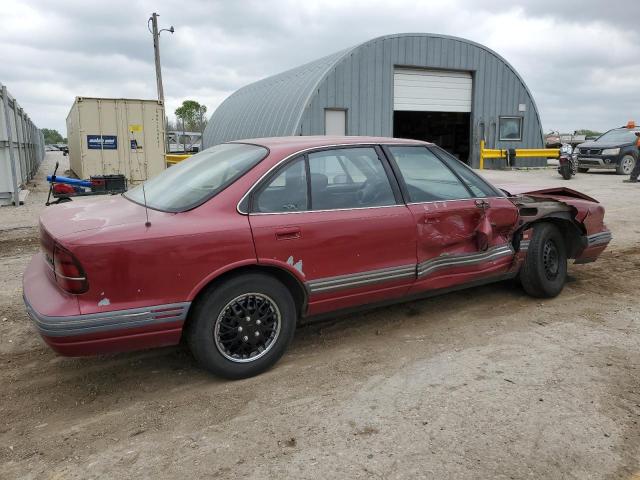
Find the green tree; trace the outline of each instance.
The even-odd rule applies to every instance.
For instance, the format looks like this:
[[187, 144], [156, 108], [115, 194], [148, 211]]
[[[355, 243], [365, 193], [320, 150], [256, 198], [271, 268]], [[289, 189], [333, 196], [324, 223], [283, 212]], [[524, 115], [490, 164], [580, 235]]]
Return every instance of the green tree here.
[[58, 131], [54, 129], [41, 128], [44, 138], [45, 144], [50, 144], [65, 143], [66, 141]]
[[206, 119], [205, 115], [207, 110], [207, 107], [194, 100], [185, 100], [180, 107], [175, 110], [176, 117], [182, 121], [178, 123], [181, 128], [184, 121], [184, 129], [187, 131], [201, 131], [204, 127], [206, 123]]
[[576, 136], [577, 135], [584, 135], [587, 137], [597, 137], [601, 135], [602, 135], [602, 133], [588, 129], [580, 129], [575, 131]]

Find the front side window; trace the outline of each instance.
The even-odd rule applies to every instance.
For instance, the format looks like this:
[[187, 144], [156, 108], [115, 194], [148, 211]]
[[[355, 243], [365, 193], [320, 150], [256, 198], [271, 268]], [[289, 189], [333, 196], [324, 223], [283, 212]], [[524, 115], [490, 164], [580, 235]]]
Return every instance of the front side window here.
[[395, 197], [387, 174], [374, 148], [351, 148], [328, 150], [310, 153], [308, 156], [311, 188], [311, 209], [316, 210], [347, 209], [394, 205]]
[[304, 157], [300, 157], [288, 164], [256, 192], [253, 203], [253, 211], [260, 213], [275, 213], [304, 211], [308, 209], [308, 192], [306, 171]]
[[145, 198], [148, 207], [158, 210], [170, 212], [178, 212], [185, 211], [200, 205], [217, 194], [251, 169], [268, 154], [268, 149], [255, 145], [234, 143], [216, 145], [171, 167], [144, 183], [144, 194], [141, 185], [130, 190], [123, 195], [137, 204], [145, 204]]
[[518, 116], [512, 117], [499, 117], [499, 136], [501, 141], [518, 141], [522, 140], [522, 132], [523, 118]]
[[478, 175], [468, 166], [442, 149], [435, 147], [436, 153], [446, 164], [450, 168], [461, 178], [466, 187], [472, 192], [473, 196], [477, 198], [494, 197], [501, 197], [505, 195], [493, 187]]
[[256, 190], [253, 196], [251, 211], [255, 213], [275, 213], [363, 208], [396, 205], [396, 199], [387, 173], [374, 148], [347, 148], [317, 151], [299, 157], [276, 172], [274, 176]]
[[414, 203], [471, 198], [470, 193], [447, 166], [429, 150], [425, 147], [417, 146], [390, 146], [389, 150], [393, 156], [405, 182], [410, 201]]

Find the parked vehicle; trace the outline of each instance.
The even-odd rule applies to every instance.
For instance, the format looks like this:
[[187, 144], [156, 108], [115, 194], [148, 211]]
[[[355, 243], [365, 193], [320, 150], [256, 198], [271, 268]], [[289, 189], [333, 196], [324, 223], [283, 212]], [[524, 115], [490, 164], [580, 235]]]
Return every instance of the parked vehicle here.
[[573, 152], [571, 145], [567, 144], [563, 144], [560, 148], [560, 154], [558, 158], [559, 162], [558, 171], [565, 180], [570, 180], [577, 172], [577, 156]]
[[197, 153], [201, 148], [202, 139], [201, 138], [201, 132], [167, 131], [167, 145], [168, 143], [167, 153], [172, 154]]
[[562, 134], [556, 131], [552, 131], [545, 136], [545, 144], [546, 148], [559, 148], [565, 144], [569, 144], [572, 148], [588, 139], [584, 134], [576, 134], [575, 132], [572, 134]]
[[579, 263], [594, 262], [612, 238], [603, 222], [604, 209], [595, 199], [564, 187], [528, 192], [500, 190], [436, 145], [418, 141], [368, 137], [288, 137], [231, 142], [212, 147], [174, 166], [125, 194], [94, 201], [70, 202], [48, 208], [40, 218], [42, 251], [31, 260], [23, 280], [26, 309], [46, 342], [60, 354], [74, 356], [175, 345], [184, 337], [201, 366], [228, 379], [252, 376], [270, 367], [284, 354], [299, 321], [346, 310], [407, 300], [517, 277], [527, 293], [536, 297], [554, 297], [563, 290], [569, 257]]
[[63, 156], [67, 156], [69, 152], [68, 146], [65, 144], [57, 144], [53, 145], [57, 150], [62, 152], [63, 154]]
[[638, 142], [635, 132], [640, 131], [634, 122], [629, 122], [627, 126], [613, 129], [608, 131], [593, 141], [589, 141], [579, 144], [574, 151], [577, 155], [578, 163], [578, 171], [584, 173], [591, 169], [604, 169], [615, 170], [617, 174], [629, 175], [633, 169], [639, 157]]

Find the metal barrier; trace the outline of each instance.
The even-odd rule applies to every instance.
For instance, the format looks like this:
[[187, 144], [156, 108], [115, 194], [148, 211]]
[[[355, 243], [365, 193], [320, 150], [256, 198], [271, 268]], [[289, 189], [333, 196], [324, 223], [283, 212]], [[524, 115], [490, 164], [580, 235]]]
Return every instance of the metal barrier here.
[[166, 154], [165, 157], [167, 166], [170, 166], [178, 163], [192, 156], [193, 155], [187, 154]]
[[33, 123], [17, 102], [8, 92], [6, 86], [0, 84], [0, 205], [6, 205], [11, 204], [20, 205], [21, 189], [36, 173], [44, 157], [44, 138], [41, 132]]
[[484, 170], [484, 159], [506, 159], [508, 164], [511, 158], [529, 158], [536, 157], [557, 158], [560, 153], [560, 148], [526, 149], [489, 149], [485, 148], [485, 140], [480, 140], [480, 161], [479, 168]]

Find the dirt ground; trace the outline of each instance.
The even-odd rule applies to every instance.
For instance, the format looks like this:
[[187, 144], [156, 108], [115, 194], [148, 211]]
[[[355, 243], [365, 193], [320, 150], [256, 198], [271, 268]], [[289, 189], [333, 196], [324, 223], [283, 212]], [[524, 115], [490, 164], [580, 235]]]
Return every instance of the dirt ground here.
[[[570, 282], [557, 299], [542, 301], [530, 298], [510, 282], [349, 316], [299, 329], [291, 349], [274, 369], [258, 377], [236, 382], [217, 380], [197, 368], [189, 354], [180, 347], [94, 358], [72, 359], [55, 356], [40, 340], [25, 314], [21, 298], [21, 273], [37, 247], [37, 217], [46, 197], [46, 184], [40, 174], [24, 207], [0, 207], [0, 478], [376, 478], [636, 478], [640, 478], [640, 320], [638, 305], [640, 255], [639, 224], [640, 186], [621, 183], [622, 178], [608, 173], [581, 174], [567, 183], [553, 170], [486, 173], [493, 182], [571, 186], [603, 201], [614, 240], [597, 264], [570, 266]], [[49, 154], [42, 170], [48, 173], [59, 154]]]

